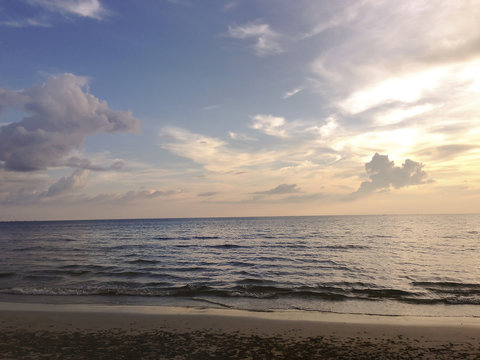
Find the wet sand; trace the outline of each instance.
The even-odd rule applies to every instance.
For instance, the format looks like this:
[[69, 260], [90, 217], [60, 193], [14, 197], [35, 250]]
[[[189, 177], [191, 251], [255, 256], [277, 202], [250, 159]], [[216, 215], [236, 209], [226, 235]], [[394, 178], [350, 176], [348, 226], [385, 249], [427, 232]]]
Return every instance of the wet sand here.
[[7, 304], [0, 304], [0, 359], [480, 359], [480, 318], [431, 318], [366, 316], [297, 312], [259, 313], [225, 310], [128, 306]]

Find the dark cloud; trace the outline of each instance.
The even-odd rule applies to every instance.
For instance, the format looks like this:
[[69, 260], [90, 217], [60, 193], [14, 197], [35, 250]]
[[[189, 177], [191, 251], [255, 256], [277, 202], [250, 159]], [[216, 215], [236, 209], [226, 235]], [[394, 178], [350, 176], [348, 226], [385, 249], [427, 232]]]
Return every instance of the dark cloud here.
[[301, 192], [300, 191], [296, 184], [281, 184], [276, 187], [272, 189], [265, 191], [259, 192], [255, 192], [252, 194], [259, 195], [279, 195], [295, 193]]
[[130, 112], [116, 111], [109, 108], [106, 102], [100, 100], [88, 92], [86, 78], [68, 74], [58, 76], [52, 76], [44, 84], [35, 86], [18, 92], [0, 89], [0, 108], [10, 106], [18, 107], [28, 114], [22, 121], [13, 123], [0, 127], [0, 161], [3, 161], [6, 169], [18, 171], [27, 171], [40, 170], [59, 165], [62, 159], [72, 150], [82, 146], [87, 136], [103, 132], [128, 132], [138, 130], [140, 122]]
[[422, 184], [426, 182], [427, 175], [422, 169], [424, 165], [409, 159], [405, 160], [401, 167], [395, 166], [393, 161], [389, 160], [388, 155], [381, 155], [376, 152], [371, 161], [365, 164], [365, 170], [370, 180], [362, 182], [358, 190], [351, 195], [365, 195], [373, 192], [377, 190], [387, 190], [392, 186], [395, 188], [399, 188], [414, 185]]

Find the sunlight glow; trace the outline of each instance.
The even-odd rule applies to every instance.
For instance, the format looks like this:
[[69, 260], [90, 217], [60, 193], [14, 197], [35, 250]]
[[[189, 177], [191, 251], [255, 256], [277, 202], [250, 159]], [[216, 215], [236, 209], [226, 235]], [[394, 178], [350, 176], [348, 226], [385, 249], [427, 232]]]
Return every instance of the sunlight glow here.
[[392, 77], [380, 83], [354, 93], [354, 94], [339, 104], [343, 109], [353, 114], [359, 113], [386, 102], [396, 102], [411, 103], [420, 99], [425, 92], [434, 88], [439, 85], [440, 81], [447, 73], [448, 69], [445, 67], [438, 67], [430, 70], [413, 73], [403, 77]]
[[435, 108], [435, 106], [431, 104], [423, 104], [425, 105], [420, 105], [407, 108], [396, 109], [383, 113], [376, 117], [376, 122], [380, 125], [389, 125], [397, 123], [401, 121], [415, 116], [421, 114], [425, 113]]

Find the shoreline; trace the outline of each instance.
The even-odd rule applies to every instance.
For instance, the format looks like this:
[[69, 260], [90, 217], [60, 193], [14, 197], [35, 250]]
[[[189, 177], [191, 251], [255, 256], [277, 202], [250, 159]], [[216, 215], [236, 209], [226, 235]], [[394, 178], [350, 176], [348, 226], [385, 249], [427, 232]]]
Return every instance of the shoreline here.
[[351, 313], [343, 313], [324, 311], [284, 310], [261, 311], [205, 307], [199, 306], [144, 305], [88, 303], [58, 303], [60, 304], [21, 302], [0, 302], [0, 314], [7, 311], [26, 312], [48, 312], [89, 314], [90, 313], [146, 315], [155, 316], [208, 316], [231, 317], [271, 320], [319, 322], [334, 323], [384, 325], [411, 326], [467, 326], [480, 328], [480, 316], [434, 316], [400, 315], [367, 314]]
[[186, 359], [219, 358], [232, 359], [255, 358], [393, 358], [480, 358], [480, 318], [450, 318], [400, 317], [320, 313], [315, 314], [299, 311], [288, 311], [263, 313], [233, 310], [152, 306], [110, 305], [91, 305], [65, 304], [61, 305], [6, 303], [0, 303], [0, 354], [8, 354], [7, 358], [36, 358], [48, 355], [52, 358], [142, 358], [171, 358]]

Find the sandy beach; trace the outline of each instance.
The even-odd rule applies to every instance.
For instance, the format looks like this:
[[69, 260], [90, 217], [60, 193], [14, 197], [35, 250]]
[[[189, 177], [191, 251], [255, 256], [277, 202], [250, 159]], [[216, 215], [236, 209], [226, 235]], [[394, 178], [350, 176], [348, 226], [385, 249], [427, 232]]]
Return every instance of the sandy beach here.
[[480, 359], [480, 319], [460, 318], [381, 317], [377, 316], [295, 312], [256, 313], [242, 311], [143, 306], [69, 305], [47, 305], [2, 303], [0, 307], [0, 359], [7, 359], [413, 359]]

